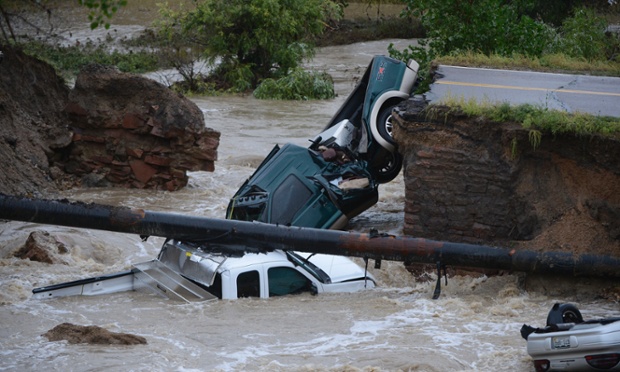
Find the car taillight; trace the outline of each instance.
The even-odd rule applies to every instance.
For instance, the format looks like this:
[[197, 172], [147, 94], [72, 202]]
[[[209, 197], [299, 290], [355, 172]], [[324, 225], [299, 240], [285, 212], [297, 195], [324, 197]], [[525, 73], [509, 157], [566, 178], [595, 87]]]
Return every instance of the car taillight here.
[[543, 372], [549, 370], [550, 366], [550, 361], [548, 360], [535, 360], [534, 363], [535, 368], [536, 372]]
[[616, 366], [620, 361], [620, 354], [615, 353], [609, 354], [589, 355], [585, 357], [586, 360], [589, 365], [595, 368], [602, 369], [610, 369]]

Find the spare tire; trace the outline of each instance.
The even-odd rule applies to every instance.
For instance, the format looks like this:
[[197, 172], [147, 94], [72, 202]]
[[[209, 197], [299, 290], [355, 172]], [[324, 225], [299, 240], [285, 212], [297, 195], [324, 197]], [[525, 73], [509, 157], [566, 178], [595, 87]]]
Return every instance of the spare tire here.
[[547, 326], [550, 326], [563, 323], [573, 323], [577, 324], [583, 322], [583, 318], [582, 315], [576, 306], [571, 304], [565, 304], [555, 303], [547, 316]]

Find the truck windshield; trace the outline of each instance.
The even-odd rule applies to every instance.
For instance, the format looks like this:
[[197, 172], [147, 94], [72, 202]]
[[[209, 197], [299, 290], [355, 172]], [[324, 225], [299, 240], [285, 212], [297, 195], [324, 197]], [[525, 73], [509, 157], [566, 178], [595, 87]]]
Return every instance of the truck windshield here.
[[311, 190], [299, 179], [291, 173], [273, 193], [272, 200], [271, 221], [264, 221], [269, 223], [286, 225], [292, 223], [295, 216], [300, 209], [305, 206], [312, 195]]

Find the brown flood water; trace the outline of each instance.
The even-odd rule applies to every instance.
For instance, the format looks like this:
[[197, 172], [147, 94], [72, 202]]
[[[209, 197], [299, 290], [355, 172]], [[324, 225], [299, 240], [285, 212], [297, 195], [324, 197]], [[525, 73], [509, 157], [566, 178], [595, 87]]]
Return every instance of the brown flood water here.
[[[133, 263], [150, 260], [157, 255], [163, 239], [151, 237], [146, 243], [132, 235], [10, 222], [0, 226], [0, 371], [240, 371], [533, 371], [533, 366], [519, 331], [523, 323], [542, 326], [554, 302], [575, 302], [586, 318], [618, 315], [618, 304], [598, 299], [601, 281], [530, 278], [518, 273], [494, 277], [477, 276], [451, 277], [439, 300], [430, 300], [435, 282], [417, 282], [398, 262], [384, 262], [380, 270], [370, 269], [379, 281], [379, 288], [351, 294], [301, 295], [267, 299], [245, 299], [194, 304], [181, 304], [135, 291], [105, 296], [62, 298], [47, 301], [31, 300], [31, 289], [37, 287], [126, 269]], [[212, 217], [223, 218], [228, 200], [274, 145], [292, 142], [303, 145], [324, 126], [352, 88], [374, 54], [385, 54], [389, 41], [404, 47], [414, 40], [388, 40], [320, 49], [309, 65], [333, 74], [339, 96], [334, 100], [302, 102], [259, 101], [249, 97], [206, 97], [193, 99], [205, 114], [206, 125], [223, 133], [215, 173], [192, 172], [189, 187], [174, 193], [152, 191], [108, 189], [72, 190], [66, 194], [69, 199]], [[380, 189], [380, 202], [351, 222], [351, 230], [367, 232], [371, 227], [394, 234], [402, 234], [404, 191], [402, 175]], [[63, 342], [50, 342], [40, 335], [62, 322], [101, 326], [111, 331], [133, 333], [147, 338], [148, 345], [135, 346], [70, 345]], [[64, 257], [66, 264], [51, 265], [12, 258], [10, 253], [22, 245], [30, 231], [43, 229], [54, 233], [70, 250]]]

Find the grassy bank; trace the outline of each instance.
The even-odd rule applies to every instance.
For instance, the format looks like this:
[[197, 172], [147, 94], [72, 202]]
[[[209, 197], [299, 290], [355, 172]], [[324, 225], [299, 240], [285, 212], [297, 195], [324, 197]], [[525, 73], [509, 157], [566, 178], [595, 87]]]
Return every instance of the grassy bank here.
[[520, 55], [514, 55], [509, 58], [496, 55], [487, 56], [482, 54], [470, 52], [452, 56], [443, 56], [435, 59], [434, 63], [439, 64], [474, 67], [481, 67], [518, 70], [528, 70], [544, 72], [557, 72], [577, 74], [585, 74], [609, 76], [620, 76], [620, 63], [612, 61], [606, 61], [600, 60], [592, 61], [588, 61], [578, 58], [572, 58], [563, 54], [555, 54], [545, 55], [539, 58]]
[[529, 131], [529, 140], [533, 148], [538, 147], [544, 135], [554, 135], [570, 134], [580, 136], [586, 136], [599, 135], [620, 140], [620, 118], [594, 115], [586, 113], [569, 113], [564, 111], [550, 110], [540, 105], [524, 104], [515, 106], [505, 102], [500, 103], [492, 102], [481, 102], [474, 99], [466, 100], [462, 98], [447, 97], [442, 102], [428, 107], [427, 112], [428, 117], [434, 117], [441, 113], [445, 113], [445, 107], [449, 108], [448, 112], [457, 112], [472, 117], [491, 120], [499, 123], [510, 122], [518, 124]]

